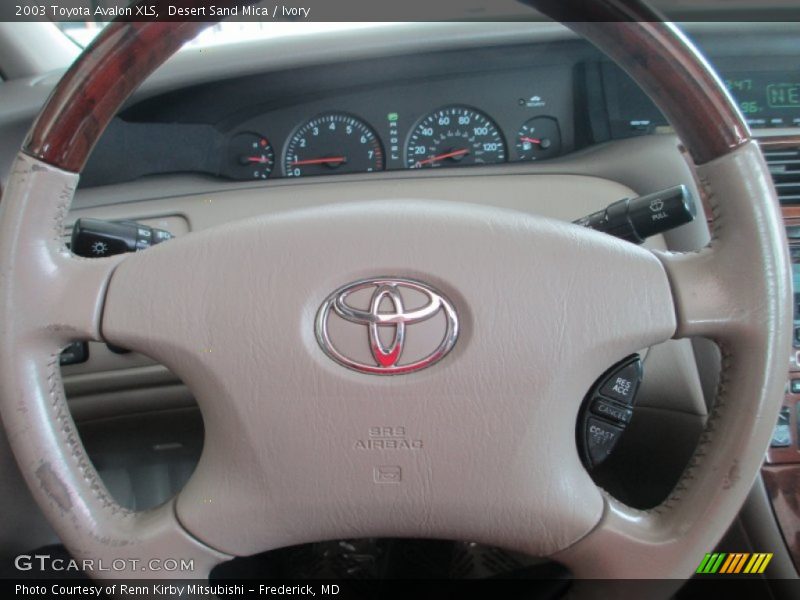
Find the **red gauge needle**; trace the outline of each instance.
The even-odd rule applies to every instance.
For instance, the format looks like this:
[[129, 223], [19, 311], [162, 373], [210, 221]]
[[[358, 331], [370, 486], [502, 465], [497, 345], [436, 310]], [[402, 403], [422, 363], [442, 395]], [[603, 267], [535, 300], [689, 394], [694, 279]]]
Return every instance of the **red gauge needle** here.
[[333, 157], [329, 157], [313, 159], [298, 160], [291, 163], [291, 165], [295, 166], [306, 165], [321, 164], [336, 163], [342, 163], [346, 162], [346, 157], [342, 156], [337, 156]]
[[541, 140], [537, 138], [532, 138], [525, 136], [524, 136], [520, 138], [522, 142], [527, 142], [535, 144], [541, 144]]
[[420, 166], [426, 164], [435, 162], [449, 158], [465, 155], [469, 153], [469, 149], [461, 149], [431, 157], [423, 160], [417, 161], [416, 165]]
[[263, 157], [252, 156], [248, 157], [244, 157], [247, 162], [256, 163], [266, 164], [269, 163], [269, 159], [267, 157]]

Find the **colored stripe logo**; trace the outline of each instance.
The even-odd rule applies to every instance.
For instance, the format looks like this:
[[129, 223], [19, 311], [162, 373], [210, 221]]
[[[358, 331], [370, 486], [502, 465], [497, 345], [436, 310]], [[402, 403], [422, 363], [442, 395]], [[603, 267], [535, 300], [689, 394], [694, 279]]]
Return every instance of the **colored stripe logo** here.
[[707, 553], [695, 572], [699, 574], [763, 574], [767, 566], [773, 557], [773, 553]]

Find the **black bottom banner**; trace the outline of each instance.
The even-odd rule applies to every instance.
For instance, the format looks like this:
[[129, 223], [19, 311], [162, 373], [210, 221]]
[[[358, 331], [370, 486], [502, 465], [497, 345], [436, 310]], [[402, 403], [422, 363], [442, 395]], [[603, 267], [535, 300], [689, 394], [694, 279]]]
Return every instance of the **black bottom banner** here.
[[278, 597], [285, 599], [331, 598], [346, 600], [357, 599], [464, 600], [489, 598], [516, 599], [553, 599], [573, 596], [583, 598], [675, 598], [679, 600], [693, 600], [703, 598], [747, 599], [800, 597], [800, 581], [772, 581], [755, 577], [709, 578], [694, 578], [684, 586], [675, 581], [631, 580], [589, 580], [573, 581], [566, 579], [391, 580], [220, 580], [216, 581], [184, 580], [116, 580], [98, 581], [74, 579], [54, 580], [0, 580], [1, 597], [28, 598], [129, 598], [134, 599], [157, 598], [237, 598], [248, 599]]

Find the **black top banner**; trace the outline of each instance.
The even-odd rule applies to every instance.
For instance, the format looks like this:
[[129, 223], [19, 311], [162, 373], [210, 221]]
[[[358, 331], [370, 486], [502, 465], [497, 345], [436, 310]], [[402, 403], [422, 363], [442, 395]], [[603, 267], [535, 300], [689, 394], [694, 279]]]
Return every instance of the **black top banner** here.
[[[355, 22], [398, 21], [414, 22], [433, 21], [511, 21], [543, 19], [542, 15], [527, 5], [537, 3], [516, 0], [407, 0], [400, 2], [377, 0], [142, 0], [134, 2], [127, 0], [4, 0], [0, 6], [0, 22], [47, 21], [106, 22], [118, 18], [133, 21], [217, 21], [222, 19], [248, 22], [282, 21]], [[794, 0], [653, 0], [649, 4], [668, 19], [681, 22], [702, 21], [800, 21], [800, 3]], [[564, 16], [577, 21], [592, 21], [592, 0], [562, 0]], [[623, 14], [628, 0], [616, 0]]]

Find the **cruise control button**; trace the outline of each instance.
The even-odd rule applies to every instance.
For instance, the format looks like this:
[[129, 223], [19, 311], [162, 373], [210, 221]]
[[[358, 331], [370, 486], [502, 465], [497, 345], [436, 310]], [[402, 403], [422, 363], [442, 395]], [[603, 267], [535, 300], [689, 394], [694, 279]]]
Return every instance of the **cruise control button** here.
[[615, 372], [605, 381], [600, 390], [600, 393], [608, 398], [630, 405], [633, 403], [642, 375], [642, 370], [641, 361], [638, 359], [620, 368]]
[[607, 370], [604, 375], [597, 379], [584, 398], [579, 416], [577, 435], [581, 460], [589, 472], [608, 459], [633, 417], [636, 396], [643, 377], [643, 364], [637, 353], [626, 357]]
[[623, 431], [622, 428], [593, 417], [589, 417], [586, 422], [586, 445], [591, 463], [596, 466], [604, 461], [609, 455], [617, 443]]
[[596, 398], [591, 405], [591, 411], [596, 415], [625, 424], [629, 423], [632, 417], [633, 411], [629, 409], [604, 400], [601, 398]]

